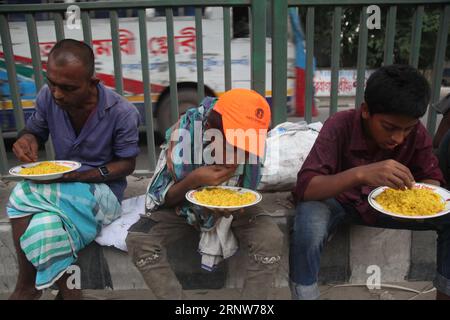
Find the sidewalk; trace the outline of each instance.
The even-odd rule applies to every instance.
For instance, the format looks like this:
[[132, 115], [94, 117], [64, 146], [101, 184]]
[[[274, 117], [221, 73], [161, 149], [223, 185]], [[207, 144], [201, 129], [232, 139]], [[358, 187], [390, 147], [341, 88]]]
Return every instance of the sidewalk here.
[[[321, 286], [321, 295], [320, 300], [435, 300], [435, 291], [422, 294], [408, 291], [404, 289], [382, 288], [379, 290], [369, 290], [364, 286], [360, 286], [342, 287], [330, 285]], [[147, 290], [83, 290], [83, 300], [154, 300], [155, 298], [151, 291]], [[239, 292], [237, 289], [222, 289], [218, 290], [188, 290], [184, 291], [187, 300], [234, 300], [239, 298]], [[407, 288], [421, 292], [426, 292], [433, 288], [431, 282], [406, 282], [402, 283], [396, 283], [395, 285]], [[289, 288], [279, 288], [275, 290], [273, 300], [291, 300]], [[57, 292], [48, 290], [42, 295], [41, 300], [53, 300]], [[0, 294], [0, 300], [7, 299], [8, 294]]]

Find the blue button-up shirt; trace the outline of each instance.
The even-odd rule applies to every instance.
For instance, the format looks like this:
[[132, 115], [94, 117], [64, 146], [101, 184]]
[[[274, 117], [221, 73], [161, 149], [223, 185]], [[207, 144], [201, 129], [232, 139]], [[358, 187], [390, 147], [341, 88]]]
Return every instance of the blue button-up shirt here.
[[[99, 167], [117, 159], [135, 157], [139, 154], [138, 137], [139, 113], [135, 106], [113, 91], [99, 84], [98, 89], [98, 105], [86, 122], [78, 136], [77, 136], [66, 111], [57, 106], [48, 87], [44, 86], [37, 95], [35, 105], [35, 111], [27, 121], [26, 129], [44, 141], [51, 135], [55, 151], [56, 160], [69, 160], [81, 162], [82, 166], [79, 170], [80, 172]], [[127, 184], [125, 177], [119, 179], [106, 182], [120, 202]]]

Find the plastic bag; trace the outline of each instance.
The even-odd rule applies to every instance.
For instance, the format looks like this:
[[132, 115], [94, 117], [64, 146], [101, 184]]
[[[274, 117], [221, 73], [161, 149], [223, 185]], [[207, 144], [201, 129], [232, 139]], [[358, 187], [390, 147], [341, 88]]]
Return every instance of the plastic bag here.
[[296, 183], [297, 175], [312, 147], [322, 126], [320, 122], [313, 123], [308, 125], [304, 120], [297, 123], [289, 122], [281, 123], [269, 132], [266, 142], [266, 154], [261, 173], [262, 177], [257, 189], [263, 191], [289, 191], [293, 189]]

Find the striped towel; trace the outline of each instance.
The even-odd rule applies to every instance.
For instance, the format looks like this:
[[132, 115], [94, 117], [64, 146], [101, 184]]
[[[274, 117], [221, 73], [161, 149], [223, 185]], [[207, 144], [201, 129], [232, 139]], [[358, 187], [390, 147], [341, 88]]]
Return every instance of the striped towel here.
[[40, 290], [49, 287], [66, 272], [67, 268], [76, 261], [78, 252], [92, 242], [101, 230], [102, 226], [110, 223], [121, 215], [121, 206], [117, 199], [107, 185], [103, 184], [71, 183], [37, 184], [30, 181], [22, 181], [16, 185], [10, 196], [7, 206], [7, 213], [10, 219], [33, 215], [29, 225], [20, 239], [20, 245], [28, 260], [35, 266], [37, 271], [36, 280], [36, 288]]

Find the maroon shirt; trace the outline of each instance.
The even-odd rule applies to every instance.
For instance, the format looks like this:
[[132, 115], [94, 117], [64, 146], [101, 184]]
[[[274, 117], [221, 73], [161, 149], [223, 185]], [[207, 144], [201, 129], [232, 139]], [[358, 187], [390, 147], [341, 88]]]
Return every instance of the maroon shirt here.
[[[416, 181], [431, 179], [444, 182], [443, 176], [439, 168], [437, 157], [432, 152], [432, 141], [424, 126], [419, 122], [402, 144], [391, 150], [378, 149], [374, 153], [370, 154], [362, 126], [361, 109], [338, 112], [326, 121], [315, 143], [297, 176], [297, 184], [294, 190], [294, 195], [297, 201], [302, 201], [306, 188], [313, 177], [319, 175], [333, 175], [354, 167], [365, 165], [389, 159], [393, 159], [408, 167], [413, 175]], [[369, 206], [367, 199], [369, 194], [375, 188], [361, 185], [340, 194], [335, 198], [342, 204], [351, 204], [359, 213], [367, 224], [374, 224], [378, 213]]]

